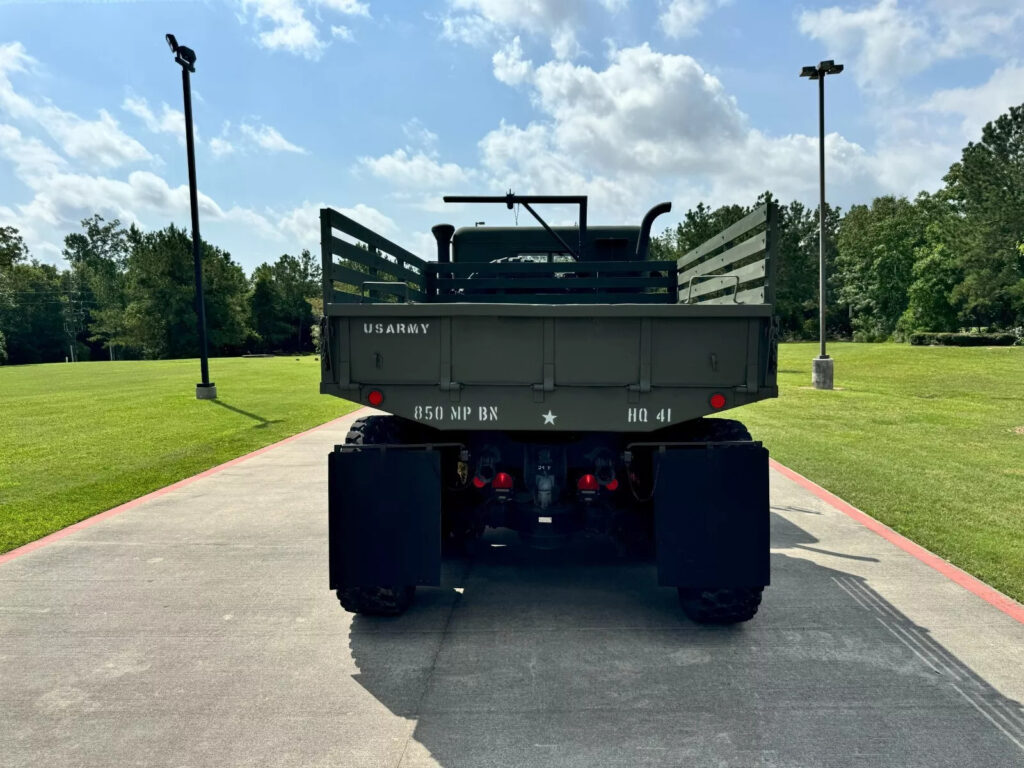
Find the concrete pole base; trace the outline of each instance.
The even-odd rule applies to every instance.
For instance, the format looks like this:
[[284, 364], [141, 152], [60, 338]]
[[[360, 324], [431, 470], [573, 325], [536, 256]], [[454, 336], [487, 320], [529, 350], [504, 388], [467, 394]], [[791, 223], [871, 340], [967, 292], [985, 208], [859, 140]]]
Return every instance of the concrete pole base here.
[[196, 398], [200, 400], [210, 400], [218, 398], [215, 384], [212, 382], [207, 385], [204, 385], [200, 383], [196, 385]]
[[834, 358], [826, 357], [817, 357], [812, 360], [812, 384], [815, 389], [822, 389], [829, 390], [833, 389]]

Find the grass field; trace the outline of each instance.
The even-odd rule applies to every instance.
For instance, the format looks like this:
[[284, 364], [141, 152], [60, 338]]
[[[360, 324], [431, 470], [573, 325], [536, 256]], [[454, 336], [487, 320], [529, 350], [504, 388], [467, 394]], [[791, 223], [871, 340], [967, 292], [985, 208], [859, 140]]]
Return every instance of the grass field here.
[[835, 391], [818, 391], [811, 388], [811, 359], [818, 354], [817, 344], [787, 344], [780, 347], [780, 398], [746, 407], [734, 412], [771, 451], [772, 456], [903, 534], [1020, 601], [1024, 601], [1024, 348], [939, 348], [886, 344], [832, 344], [828, 351], [835, 359]]
[[[1018, 600], [1024, 600], [1024, 348], [933, 348], [898, 345], [833, 344], [837, 390], [829, 392], [812, 390], [810, 367], [816, 344], [786, 344], [780, 348], [780, 397], [727, 414], [742, 419], [778, 459], [856, 506]], [[211, 362], [220, 397], [216, 402], [195, 401], [193, 394], [198, 361], [110, 362], [0, 368], [0, 553], [108, 508], [342, 414], [355, 406], [317, 393], [318, 362], [308, 358], [220, 359]]]
[[194, 391], [199, 361], [106, 362], [0, 367], [0, 552], [7, 551], [58, 529], [183, 478], [351, 411], [355, 405], [318, 394], [319, 364], [313, 357], [211, 359], [211, 378], [218, 384], [218, 401], [196, 401]]

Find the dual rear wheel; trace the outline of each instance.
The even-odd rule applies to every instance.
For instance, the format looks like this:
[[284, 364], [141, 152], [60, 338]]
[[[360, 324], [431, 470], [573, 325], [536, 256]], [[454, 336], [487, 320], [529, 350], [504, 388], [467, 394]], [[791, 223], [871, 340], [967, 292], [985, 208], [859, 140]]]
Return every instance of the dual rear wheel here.
[[[690, 619], [698, 623], [729, 624], [750, 620], [756, 613], [762, 597], [763, 586], [734, 588], [678, 588], [680, 602], [683, 610]], [[400, 615], [412, 604], [415, 594], [415, 585], [392, 585], [391, 586], [345, 587], [337, 590], [338, 599], [346, 611], [363, 615], [394, 616]], [[368, 416], [354, 422], [344, 442], [349, 445], [367, 445], [409, 442], [415, 439], [415, 425], [393, 416]], [[748, 441], [752, 439], [746, 428], [738, 421], [721, 419], [701, 419], [672, 429], [672, 434], [658, 434], [663, 439], [674, 441], [723, 442], [732, 441]]]

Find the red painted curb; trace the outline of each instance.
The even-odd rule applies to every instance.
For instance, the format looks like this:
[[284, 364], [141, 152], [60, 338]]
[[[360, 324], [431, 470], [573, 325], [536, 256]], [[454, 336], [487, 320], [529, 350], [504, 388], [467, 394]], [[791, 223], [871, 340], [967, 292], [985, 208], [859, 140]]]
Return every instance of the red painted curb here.
[[1017, 621], [1024, 624], [1024, 606], [990, 586], [912, 541], [818, 485], [773, 459], [769, 459], [770, 466], [781, 474], [797, 483], [821, 499], [872, 531], [932, 568]]
[[101, 521], [118, 515], [144, 503], [267, 452], [311, 433], [330, 426], [366, 409], [363, 407], [325, 423], [286, 438], [211, 468], [193, 476], [188, 477], [108, 510], [101, 512], [37, 540], [0, 555], [0, 565], [66, 537], [77, 531], [91, 526]]

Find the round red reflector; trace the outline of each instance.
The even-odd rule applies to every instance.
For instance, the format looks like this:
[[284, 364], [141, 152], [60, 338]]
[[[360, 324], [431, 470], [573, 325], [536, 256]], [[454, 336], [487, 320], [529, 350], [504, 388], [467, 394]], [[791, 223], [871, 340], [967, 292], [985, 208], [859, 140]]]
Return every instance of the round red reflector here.
[[483, 488], [488, 482], [482, 478], [478, 474], [473, 478], [472, 482], [475, 487], [479, 489]]
[[382, 403], [384, 398], [383, 393], [379, 390], [374, 389], [370, 391], [367, 397], [368, 402], [373, 406], [378, 406]]
[[725, 396], [720, 393], [716, 393], [711, 396], [710, 400], [710, 404], [712, 408], [716, 409], [720, 409], [725, 406], [726, 402]]
[[606, 482], [605, 488], [609, 491], [614, 491], [618, 488], [619, 484], [618, 479], [614, 478], [607, 483]]
[[514, 483], [512, 476], [504, 472], [498, 472], [493, 481], [493, 488], [500, 490], [512, 490]]
[[591, 474], [586, 474], [578, 479], [578, 489], [581, 491], [597, 491], [599, 487], [599, 483], [596, 477]]

